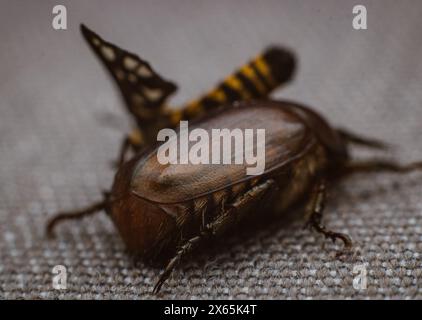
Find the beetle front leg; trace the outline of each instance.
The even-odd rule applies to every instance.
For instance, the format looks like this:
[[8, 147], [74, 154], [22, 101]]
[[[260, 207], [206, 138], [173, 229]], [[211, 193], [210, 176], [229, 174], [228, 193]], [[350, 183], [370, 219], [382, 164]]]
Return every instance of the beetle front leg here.
[[352, 240], [348, 235], [330, 230], [325, 227], [322, 223], [323, 211], [324, 211], [326, 196], [326, 184], [325, 179], [320, 179], [315, 185], [311, 196], [311, 200], [309, 204], [308, 211], [308, 220], [307, 225], [314, 229], [318, 232], [323, 234], [327, 238], [331, 238], [334, 243], [336, 239], [342, 240], [344, 244], [344, 249], [336, 254], [339, 256], [346, 251], [350, 251], [352, 247]]
[[373, 160], [369, 160], [359, 161], [352, 162], [346, 165], [345, 170], [346, 174], [361, 172], [381, 172], [402, 173], [406, 173], [418, 170], [422, 170], [422, 161], [416, 162], [411, 163], [403, 165], [393, 161], [378, 159]]
[[343, 140], [347, 143], [363, 146], [370, 148], [382, 150], [386, 150], [390, 148], [391, 146], [387, 143], [383, 141], [359, 135], [344, 129], [339, 128], [341, 129], [337, 129], [337, 132]]

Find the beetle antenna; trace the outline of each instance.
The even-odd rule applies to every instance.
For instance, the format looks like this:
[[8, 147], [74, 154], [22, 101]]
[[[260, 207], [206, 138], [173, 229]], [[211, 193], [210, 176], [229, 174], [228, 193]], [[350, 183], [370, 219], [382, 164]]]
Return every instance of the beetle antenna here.
[[46, 228], [46, 233], [49, 238], [54, 238], [55, 235], [53, 230], [58, 223], [65, 220], [75, 219], [79, 219], [85, 216], [90, 215], [102, 210], [106, 207], [107, 200], [106, 199], [102, 201], [95, 203], [88, 207], [81, 210], [66, 212], [59, 213], [51, 219], [49, 221]]

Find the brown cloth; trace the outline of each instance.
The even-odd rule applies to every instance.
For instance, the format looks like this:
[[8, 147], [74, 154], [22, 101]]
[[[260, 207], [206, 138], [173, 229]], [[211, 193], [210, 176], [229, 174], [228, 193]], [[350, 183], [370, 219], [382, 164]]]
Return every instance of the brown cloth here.
[[[82, 22], [110, 41], [139, 54], [165, 76], [178, 82], [181, 90], [172, 103], [179, 104], [200, 94], [270, 44], [283, 44], [293, 49], [299, 57], [299, 70], [292, 84], [276, 92], [274, 96], [308, 104], [326, 116], [332, 124], [393, 143], [396, 147], [388, 153], [354, 150], [359, 157], [384, 156], [406, 162], [422, 159], [422, 26], [420, 1], [360, 1], [368, 11], [368, 29], [359, 31], [352, 28], [353, 4], [349, 1], [274, 1], [249, 2], [237, 1], [158, 1], [78, 1], [66, 2], [68, 30], [55, 31], [51, 26], [53, 1], [22, 2], [4, 1], [0, 3], [0, 183], [0, 298], [99, 299], [137, 299], [156, 298], [150, 293], [160, 271], [140, 263], [133, 264], [112, 224], [104, 214], [60, 225], [57, 239], [49, 242], [44, 235], [45, 222], [57, 211], [83, 207], [100, 198], [102, 190], [111, 186], [113, 174], [110, 164], [116, 158], [122, 137], [131, 128], [118, 91], [79, 33], [78, 24]], [[176, 269], [158, 297], [165, 298], [254, 298], [258, 299], [303, 298], [327, 299], [336, 298], [422, 298], [422, 173], [404, 174], [362, 174], [352, 177], [333, 187], [326, 209], [325, 222], [333, 229], [350, 234], [359, 250], [353, 259], [343, 261], [333, 258], [338, 246], [303, 228], [301, 219], [294, 219], [292, 223], [277, 222], [272, 228], [231, 237], [226, 241], [200, 252]], [[57, 290], [52, 287], [52, 267], [63, 264], [68, 269], [67, 289]], [[367, 267], [367, 289], [354, 289], [353, 282], [359, 264]]]

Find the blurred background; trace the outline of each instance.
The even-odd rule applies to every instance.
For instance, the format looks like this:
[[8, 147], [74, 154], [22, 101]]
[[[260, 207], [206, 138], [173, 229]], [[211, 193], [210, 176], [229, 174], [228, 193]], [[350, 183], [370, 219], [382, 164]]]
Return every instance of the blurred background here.
[[[101, 298], [153, 298], [150, 292], [159, 270], [132, 263], [110, 221], [103, 214], [59, 226], [61, 235], [54, 241], [46, 241], [44, 234], [45, 221], [57, 211], [82, 207], [100, 198], [102, 191], [111, 185], [114, 173], [110, 165], [117, 155], [122, 137], [132, 126], [113, 81], [84, 41], [79, 31], [79, 24], [83, 23], [107, 40], [140, 55], [164, 76], [177, 82], [180, 88], [172, 103], [177, 106], [213, 87], [215, 83], [273, 43], [290, 47], [298, 56], [299, 66], [294, 82], [274, 93], [274, 97], [291, 99], [312, 106], [332, 123], [395, 144], [395, 149], [387, 154], [356, 150], [357, 157], [384, 156], [406, 162], [422, 159], [422, 37], [422, 3], [418, 1], [290, 1], [63, 1], [0, 1], [0, 298], [61, 298], [78, 299]], [[302, 227], [302, 221], [295, 221], [289, 226], [231, 238], [222, 251], [215, 247], [182, 265], [163, 288], [161, 298], [422, 298], [422, 174], [414, 173], [405, 175], [361, 175], [350, 178], [332, 191], [326, 214], [327, 224], [334, 229], [351, 234], [361, 251], [354, 261], [343, 262], [332, 258], [335, 247]], [[51, 285], [51, 269], [58, 264], [66, 265], [68, 272], [68, 290], [54, 290]], [[52, 8], [57, 4], [66, 5], [68, 30], [52, 29]], [[368, 268], [368, 288], [360, 291], [353, 288], [353, 266], [363, 264]], [[353, 5], [363, 4], [367, 10], [367, 30], [353, 30]]]

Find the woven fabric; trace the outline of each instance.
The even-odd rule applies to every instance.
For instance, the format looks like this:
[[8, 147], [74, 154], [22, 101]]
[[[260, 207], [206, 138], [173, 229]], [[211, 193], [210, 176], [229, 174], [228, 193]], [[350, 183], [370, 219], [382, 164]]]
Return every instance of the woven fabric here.
[[[274, 96], [303, 102], [325, 115], [331, 123], [366, 135], [384, 139], [396, 147], [390, 152], [354, 150], [357, 157], [384, 156], [406, 162], [422, 159], [422, 38], [421, 1], [359, 1], [368, 8], [368, 29], [357, 31], [352, 28], [352, 4], [348, 1], [261, 1], [255, 4], [244, 1], [167, 1], [152, 2], [118, 1], [65, 1], [68, 17], [68, 30], [56, 31], [51, 26], [53, 1], [33, 2], [1, 1], [0, 6], [0, 30], [2, 42], [0, 59], [0, 299], [106, 299], [156, 299], [150, 292], [161, 270], [132, 262], [108, 217], [102, 214], [60, 225], [57, 239], [49, 242], [44, 235], [45, 222], [57, 211], [82, 207], [100, 199], [102, 190], [112, 185], [113, 172], [109, 163], [116, 158], [122, 137], [130, 128], [129, 118], [124, 112], [123, 104], [110, 78], [90, 51], [78, 31], [78, 23], [83, 22], [108, 40], [140, 54], [169, 79], [178, 80], [181, 90], [172, 102], [178, 104], [199, 94], [270, 44], [280, 43], [291, 47], [299, 57], [299, 69], [293, 84], [276, 92]], [[292, 214], [267, 229], [243, 232], [198, 253], [177, 268], [163, 288], [158, 298], [254, 298], [258, 299], [311, 298], [320, 299], [343, 298], [422, 298], [422, 173], [402, 174], [361, 174], [348, 178], [332, 188], [326, 210], [325, 221], [330, 228], [350, 234], [357, 249], [354, 257], [340, 261], [333, 256], [339, 247], [304, 229], [299, 214]], [[52, 267], [64, 264], [68, 272], [67, 289], [57, 290], [52, 287]], [[360, 264], [367, 269], [367, 289], [354, 289], [353, 282]]]

